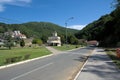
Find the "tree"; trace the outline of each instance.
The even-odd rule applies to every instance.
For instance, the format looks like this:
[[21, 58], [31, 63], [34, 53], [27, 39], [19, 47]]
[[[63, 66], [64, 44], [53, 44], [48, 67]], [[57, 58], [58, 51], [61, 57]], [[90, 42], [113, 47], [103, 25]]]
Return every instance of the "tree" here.
[[43, 42], [42, 41], [41, 39], [38, 39], [37, 42], [38, 45], [41, 46]]
[[7, 46], [10, 50], [13, 45], [13, 41], [12, 38], [10, 34], [6, 35], [5, 36], [5, 43], [4, 41], [6, 48]]
[[33, 42], [31, 43], [36, 45], [37, 43], [37, 39], [33, 39], [32, 41]]
[[5, 42], [5, 46], [9, 48], [10, 51], [12, 46], [13, 46], [13, 42], [11, 41], [5, 41], [4, 44]]
[[68, 41], [67, 39], [68, 43], [73, 44], [79, 44], [79, 42], [77, 38], [73, 35], [69, 35], [71, 36], [68, 36]]
[[35, 44], [42, 45], [42, 43], [43, 43], [41, 39], [33, 39], [32, 44], [33, 44], [37, 45]]
[[48, 38], [47, 36], [43, 35], [41, 38], [41, 40], [44, 42], [42, 43], [46, 43]]
[[20, 41], [20, 46], [23, 47], [25, 46], [25, 43], [23, 39]]
[[66, 42], [65, 35], [60, 35], [62, 45], [63, 44]]

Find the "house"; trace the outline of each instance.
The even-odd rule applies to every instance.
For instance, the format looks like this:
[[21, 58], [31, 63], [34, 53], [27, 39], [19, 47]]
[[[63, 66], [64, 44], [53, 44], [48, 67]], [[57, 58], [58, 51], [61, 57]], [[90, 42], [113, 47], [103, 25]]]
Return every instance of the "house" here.
[[22, 39], [26, 39], [27, 37], [19, 31], [16, 31], [12, 32], [12, 38], [17, 38]]
[[88, 46], [98, 46], [99, 44], [99, 42], [95, 40], [90, 40], [92, 41], [87, 41]]
[[5, 32], [4, 35], [11, 35], [12, 38], [25, 39], [27, 39], [26, 35], [22, 34], [19, 30], [17, 31], [13, 31], [15, 32], [9, 31], [10, 32]]
[[25, 46], [31, 46], [32, 44], [32, 42], [33, 38], [28, 38], [24, 40], [25, 44]]
[[61, 39], [58, 35], [57, 37], [57, 32], [55, 32], [57, 31], [53, 32], [52, 36], [50, 38], [49, 36], [47, 42], [49, 46], [61, 46]]

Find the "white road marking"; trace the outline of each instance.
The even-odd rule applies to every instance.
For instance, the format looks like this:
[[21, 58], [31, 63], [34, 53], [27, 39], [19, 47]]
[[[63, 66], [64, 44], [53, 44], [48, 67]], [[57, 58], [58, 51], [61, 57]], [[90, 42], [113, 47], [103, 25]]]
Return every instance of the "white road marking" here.
[[31, 73], [44, 68], [54, 63], [49, 63], [45, 65], [35, 69], [23, 74], [13, 78], [10, 80], [15, 80], [19, 78], [27, 75]]

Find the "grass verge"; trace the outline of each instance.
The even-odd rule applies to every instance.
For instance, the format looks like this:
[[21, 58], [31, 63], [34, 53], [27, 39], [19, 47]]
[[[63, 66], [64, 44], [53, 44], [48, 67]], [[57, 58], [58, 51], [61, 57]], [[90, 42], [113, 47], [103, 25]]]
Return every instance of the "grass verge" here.
[[107, 49], [106, 51], [109, 56], [117, 66], [120, 70], [120, 58], [117, 57], [115, 49]]
[[58, 50], [63, 51], [74, 49], [80, 47], [80, 45], [64, 45], [62, 46], [54, 46], [52, 47]]
[[[14, 48], [10, 50], [2, 49], [0, 49], [0, 66], [7, 64], [5, 62], [7, 58], [17, 57], [21, 56], [22, 58], [26, 55], [28, 54], [31, 56], [27, 59], [30, 59], [43, 56], [46, 55], [50, 54], [52, 53], [45, 48], [46, 47], [40, 47], [34, 48], [30, 47], [32, 48]], [[21, 59], [20, 61], [23, 60], [25, 59]]]

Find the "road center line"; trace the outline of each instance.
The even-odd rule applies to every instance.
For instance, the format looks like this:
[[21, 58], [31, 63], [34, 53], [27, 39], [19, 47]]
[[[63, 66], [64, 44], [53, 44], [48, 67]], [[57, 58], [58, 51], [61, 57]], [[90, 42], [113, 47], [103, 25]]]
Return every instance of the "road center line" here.
[[27, 75], [31, 73], [44, 68], [48, 66], [53, 64], [54, 63], [49, 63], [45, 65], [37, 68], [28, 72], [18, 76], [11, 79], [11, 80], [15, 80], [19, 78]]

